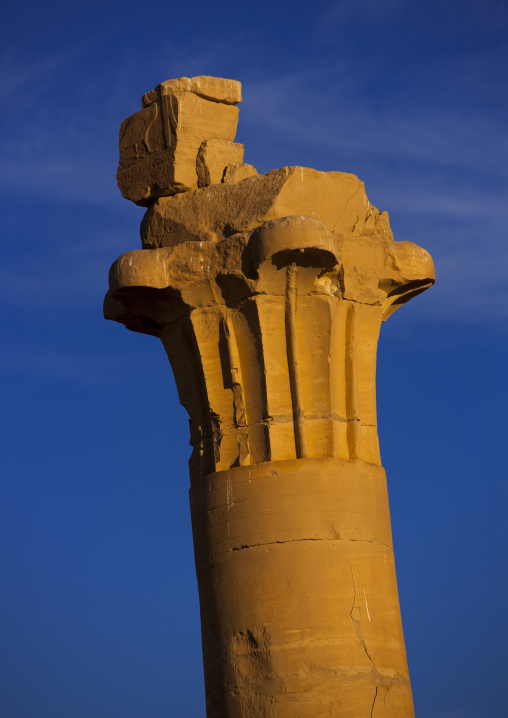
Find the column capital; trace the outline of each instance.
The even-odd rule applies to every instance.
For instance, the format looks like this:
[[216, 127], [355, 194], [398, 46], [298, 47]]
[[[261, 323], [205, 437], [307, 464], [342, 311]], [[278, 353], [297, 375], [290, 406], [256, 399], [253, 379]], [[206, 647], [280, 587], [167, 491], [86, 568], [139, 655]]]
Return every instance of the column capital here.
[[[161, 337], [173, 368], [181, 401], [190, 414], [192, 453], [191, 475], [200, 475], [237, 466], [273, 460], [328, 456], [379, 463], [375, 399], [375, 365], [379, 326], [396, 308], [434, 283], [434, 266], [428, 252], [409, 242], [394, 242], [386, 212], [380, 213], [368, 203], [362, 183], [354, 176], [341, 173], [320, 173], [303, 168], [285, 168], [266, 175], [257, 175], [231, 185], [220, 184], [158, 200], [146, 213], [142, 226], [145, 248], [125, 253], [112, 265], [104, 315], [133, 330]], [[302, 213], [282, 214], [301, 205]]]

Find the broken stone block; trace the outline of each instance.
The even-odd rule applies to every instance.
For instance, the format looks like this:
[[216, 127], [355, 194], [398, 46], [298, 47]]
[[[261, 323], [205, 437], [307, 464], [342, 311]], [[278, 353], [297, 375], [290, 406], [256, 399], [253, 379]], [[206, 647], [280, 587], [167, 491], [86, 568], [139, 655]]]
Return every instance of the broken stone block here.
[[233, 184], [241, 181], [249, 177], [258, 175], [257, 171], [251, 164], [238, 163], [236, 164], [231, 164], [226, 167], [222, 181], [226, 184]]
[[153, 90], [143, 95], [142, 100], [142, 106], [145, 107], [160, 99], [165, 96], [173, 94], [178, 91], [184, 91], [191, 92], [205, 99], [226, 104], [236, 105], [242, 101], [241, 90], [241, 82], [228, 79], [205, 76], [199, 76], [191, 78], [183, 77], [166, 81], [160, 84]]
[[[239, 183], [223, 183], [168, 197], [162, 197], [151, 205], [142, 221], [141, 234], [144, 248], [169, 246], [182, 241], [200, 241], [206, 238], [219, 239], [234, 233], [249, 231], [262, 222], [292, 215], [304, 215], [323, 221], [333, 232], [363, 234], [379, 233], [393, 239], [389, 225], [384, 217], [376, 224], [381, 215], [368, 201], [364, 185], [355, 175], [339, 172], [323, 172], [301, 167], [284, 167], [262, 175], [254, 175]], [[363, 231], [366, 221], [369, 227]]]
[[[140, 205], [147, 206], [159, 197], [171, 195], [198, 187], [196, 163], [198, 153], [203, 142], [213, 139], [232, 143], [235, 137], [239, 111], [236, 106], [215, 100], [210, 100], [186, 90], [172, 90], [172, 94], [165, 94], [122, 122], [120, 133], [120, 160], [117, 175], [118, 184], [123, 196]], [[227, 157], [224, 166], [232, 160]], [[236, 154], [234, 161], [238, 161]]]
[[244, 152], [244, 145], [237, 143], [229, 142], [222, 140], [213, 139], [203, 142], [199, 150], [196, 163], [199, 187], [218, 184], [222, 181], [226, 166], [234, 163], [241, 164]]

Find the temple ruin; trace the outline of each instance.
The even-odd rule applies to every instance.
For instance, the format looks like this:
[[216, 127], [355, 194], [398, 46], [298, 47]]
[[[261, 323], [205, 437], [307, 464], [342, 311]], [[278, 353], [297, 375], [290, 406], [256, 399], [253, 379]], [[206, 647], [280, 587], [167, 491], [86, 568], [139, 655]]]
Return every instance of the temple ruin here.
[[147, 209], [141, 224], [142, 249], [124, 253], [111, 268], [104, 315], [134, 331], [160, 337], [174, 372], [180, 400], [190, 416], [190, 499], [199, 595], [208, 718], [411, 718], [414, 714], [398, 598], [385, 472], [381, 465], [376, 420], [376, 350], [381, 323], [404, 303], [434, 283], [434, 267], [428, 252], [409, 242], [394, 242], [388, 216], [369, 204], [363, 182], [351, 174], [288, 166], [260, 175], [252, 165], [243, 163], [244, 146], [234, 142], [241, 99], [240, 82], [203, 76], [166, 81], [142, 97], [142, 108], [121, 124], [118, 181], [123, 196]]

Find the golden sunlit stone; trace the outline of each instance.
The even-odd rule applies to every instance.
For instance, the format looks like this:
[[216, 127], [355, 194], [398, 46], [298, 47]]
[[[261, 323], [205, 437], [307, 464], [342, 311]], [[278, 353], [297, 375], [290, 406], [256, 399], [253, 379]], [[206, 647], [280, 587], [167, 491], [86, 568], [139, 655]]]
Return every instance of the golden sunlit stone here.
[[[214, 78], [183, 78], [165, 83], [143, 97], [143, 108], [125, 120], [120, 128], [120, 161], [117, 174], [118, 185], [124, 197], [146, 207], [156, 198], [186, 191], [208, 183], [202, 179], [206, 174], [206, 162], [202, 158], [201, 182], [198, 182], [198, 171], [197, 162], [200, 149], [209, 142], [224, 143], [220, 151], [216, 143], [215, 152], [208, 150], [208, 155], [212, 155], [212, 176], [220, 181], [226, 165], [242, 161], [243, 145], [232, 145], [236, 132], [239, 110], [232, 102], [241, 102], [240, 83]], [[218, 172], [217, 165], [224, 156], [222, 168]]]
[[259, 176], [233, 143], [231, 116], [202, 109], [201, 101], [220, 106], [193, 93], [193, 79], [183, 78], [145, 96], [148, 110], [166, 97], [186, 110], [185, 128], [169, 147], [159, 143], [167, 183], [165, 192], [152, 155], [144, 154], [137, 167], [126, 149], [148, 127], [148, 120], [128, 118], [121, 140], [120, 177], [129, 178], [124, 195], [149, 206], [140, 228], [144, 248], [122, 255], [112, 267], [104, 315], [133, 330], [160, 337], [170, 360], [181, 401], [189, 413], [192, 445], [190, 498], [200, 602], [208, 718], [410, 718], [414, 715], [397, 591], [385, 474], [380, 462], [375, 397], [376, 350], [381, 323], [402, 304], [434, 283], [433, 261], [425, 251], [409, 242], [394, 242], [387, 214], [370, 206], [363, 184], [355, 175], [288, 166]]

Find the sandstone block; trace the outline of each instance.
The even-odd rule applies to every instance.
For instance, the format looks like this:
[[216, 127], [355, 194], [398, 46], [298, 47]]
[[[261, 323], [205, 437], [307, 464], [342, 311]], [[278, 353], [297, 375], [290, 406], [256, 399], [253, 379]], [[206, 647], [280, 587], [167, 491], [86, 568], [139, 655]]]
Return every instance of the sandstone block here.
[[253, 165], [241, 163], [242, 164], [231, 164], [226, 167], [222, 181], [226, 184], [233, 184], [241, 181], [249, 177], [258, 175], [257, 171]]
[[393, 239], [386, 213], [381, 213], [369, 203], [363, 183], [355, 175], [338, 172], [323, 172], [301, 167], [286, 167], [261, 175], [254, 175], [241, 182], [232, 184], [224, 183], [169, 197], [161, 198], [150, 207], [142, 221], [141, 234], [144, 248], [169, 246], [177, 242], [210, 238], [218, 239], [235, 233], [248, 231], [265, 221], [293, 215], [302, 215], [320, 219], [331, 231], [343, 234], [368, 235], [380, 235]]
[[122, 123], [120, 133], [120, 160], [117, 175], [118, 185], [124, 197], [138, 204], [145, 206], [159, 197], [197, 188], [198, 182], [196, 163], [198, 153], [203, 142], [212, 139], [233, 143], [236, 132], [239, 111], [236, 106], [208, 100], [191, 92], [176, 91], [162, 97], [128, 118]]
[[228, 79], [205, 76], [198, 76], [191, 78], [183, 77], [166, 81], [160, 84], [153, 90], [143, 95], [142, 100], [142, 107], [145, 107], [167, 95], [173, 94], [177, 91], [184, 91], [191, 92], [205, 99], [226, 104], [237, 104], [242, 101], [241, 90], [241, 82]]
[[226, 166], [233, 164], [241, 164], [243, 159], [244, 147], [242, 144], [224, 141], [224, 140], [213, 139], [203, 142], [199, 150], [196, 163], [199, 187], [202, 187], [214, 184], [218, 184], [222, 181]]

